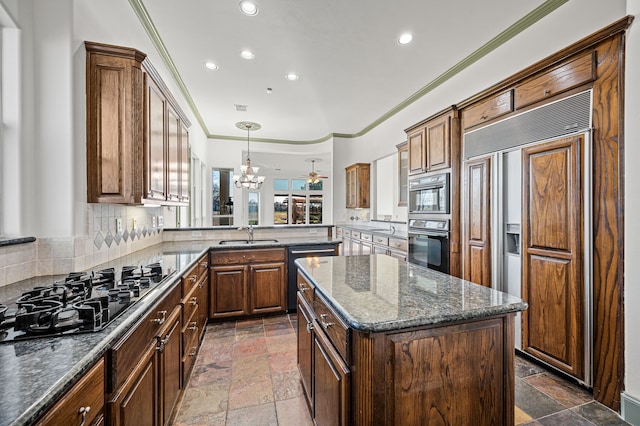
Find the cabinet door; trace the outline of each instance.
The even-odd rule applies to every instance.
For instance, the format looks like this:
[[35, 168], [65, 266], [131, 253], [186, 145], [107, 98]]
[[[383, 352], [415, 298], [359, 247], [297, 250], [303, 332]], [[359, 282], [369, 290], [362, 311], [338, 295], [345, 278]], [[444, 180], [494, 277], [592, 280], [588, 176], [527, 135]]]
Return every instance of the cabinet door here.
[[490, 195], [491, 157], [485, 157], [476, 160], [466, 161], [464, 165], [464, 206], [463, 229], [463, 279], [486, 286], [491, 288], [491, 255], [490, 232]]
[[248, 314], [247, 282], [248, 268], [246, 265], [232, 265], [228, 266], [216, 266], [212, 267], [210, 277], [211, 281], [210, 286], [209, 318], [213, 318], [230, 317]]
[[408, 174], [409, 160], [408, 143], [406, 142], [397, 146], [398, 162], [398, 206], [407, 206], [408, 198]]
[[155, 84], [148, 78], [147, 89], [147, 119], [145, 149], [145, 197], [149, 199], [162, 200], [166, 200], [165, 173], [165, 128], [166, 102], [164, 97]]
[[360, 243], [361, 247], [361, 254], [364, 255], [368, 255], [372, 253], [373, 251], [373, 244], [364, 241]]
[[360, 240], [352, 239], [351, 242], [350, 254], [348, 255], [354, 255], [352, 256], [361, 255], [362, 253], [362, 244]]
[[156, 348], [155, 342], [143, 354], [139, 363], [136, 368], [126, 380], [124, 384], [114, 395], [109, 403], [109, 407], [111, 423], [115, 426], [142, 425], [157, 425], [159, 397], [158, 376]]
[[346, 208], [355, 208], [357, 204], [356, 205], [357, 193], [357, 186], [356, 171], [355, 167], [351, 167], [346, 169]]
[[188, 131], [181, 121], [179, 125], [180, 129], [180, 202], [189, 203], [190, 187], [190, 157], [189, 152]]
[[250, 313], [255, 314], [261, 313], [280, 312], [286, 309], [285, 289], [286, 285], [284, 261], [276, 263], [251, 265], [249, 268], [251, 292], [251, 306]]
[[425, 130], [424, 128], [416, 132], [408, 135], [408, 173], [411, 174], [422, 173], [426, 168], [426, 160], [425, 145], [426, 143]]
[[168, 127], [168, 132], [167, 151], [168, 155], [167, 160], [167, 178], [168, 192], [167, 199], [171, 201], [179, 201], [180, 189], [180, 140], [179, 136], [180, 132], [180, 121], [173, 109], [167, 107]]
[[450, 126], [451, 116], [447, 115], [429, 123], [426, 128], [426, 170], [433, 171], [450, 167]]
[[162, 412], [161, 425], [168, 425], [180, 393], [181, 385], [181, 376], [180, 371], [182, 359], [181, 333], [180, 309], [177, 309], [171, 319], [172, 325], [166, 333], [162, 333], [159, 337], [159, 342], [158, 346], [159, 350], [160, 380], [160, 395]]
[[298, 293], [297, 298], [297, 336], [298, 340], [297, 349], [297, 358], [298, 368], [304, 393], [310, 406], [313, 417], [313, 405], [312, 382], [313, 378], [312, 367], [312, 358], [313, 336], [312, 330], [313, 326], [313, 319], [309, 308], [302, 295]]
[[314, 405], [314, 414], [315, 424], [322, 425], [347, 425], [349, 416], [350, 371], [345, 363], [336, 351], [319, 324], [315, 320], [314, 325], [313, 367], [314, 371], [313, 385]]
[[523, 312], [523, 350], [578, 378], [584, 378], [583, 354], [584, 342], [583, 246], [582, 227], [583, 223], [581, 178], [582, 174], [581, 148], [583, 143], [582, 136], [561, 139], [523, 149], [523, 216], [522, 227], [523, 297], [529, 304], [529, 308]]

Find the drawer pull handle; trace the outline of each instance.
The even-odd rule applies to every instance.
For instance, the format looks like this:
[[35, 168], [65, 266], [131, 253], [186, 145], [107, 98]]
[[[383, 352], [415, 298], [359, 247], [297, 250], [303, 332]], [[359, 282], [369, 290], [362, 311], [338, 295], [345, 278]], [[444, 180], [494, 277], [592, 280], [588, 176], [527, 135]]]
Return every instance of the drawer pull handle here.
[[82, 420], [80, 426], [84, 426], [86, 421], [86, 417], [87, 415], [90, 411], [91, 407], [89, 406], [85, 407], [80, 407], [79, 412], [82, 416]]
[[166, 310], [161, 310], [163, 311], [158, 311], [157, 314], [161, 317], [151, 320], [159, 325], [163, 324], [166, 320], [166, 316], [167, 312]]
[[192, 331], [196, 331], [198, 329], [197, 322], [191, 322], [189, 328], [188, 326], [188, 330]]
[[320, 317], [321, 321], [320, 322], [324, 329], [328, 329], [330, 327], [334, 325], [334, 323], [324, 321], [328, 318], [328, 315], [326, 314], [321, 314]]
[[303, 293], [308, 290], [309, 290], [309, 288], [302, 285], [300, 285], [299, 290], [299, 291]]
[[195, 306], [198, 304], [198, 300], [197, 297], [192, 297], [189, 302], [190, 305]]
[[170, 337], [170, 335], [166, 335], [163, 339], [158, 338], [158, 344], [156, 347], [156, 348], [161, 354], [164, 350], [165, 346], [169, 343]]
[[311, 332], [314, 328], [313, 324], [308, 322], [307, 321], [306, 329], [308, 333], [312, 333]]
[[204, 286], [205, 282], [205, 280], [203, 280], [198, 284], [199, 288], [202, 288]]
[[544, 89], [543, 94], [546, 96], [550, 94], [550, 90], [548, 89]]
[[195, 275], [190, 278], [191, 283], [195, 283], [197, 279], [197, 276]]
[[489, 117], [488, 116], [484, 114], [480, 116], [481, 120], [485, 120]]
[[196, 356], [197, 352], [197, 348], [196, 347], [192, 347], [189, 353], [189, 356], [192, 357]]

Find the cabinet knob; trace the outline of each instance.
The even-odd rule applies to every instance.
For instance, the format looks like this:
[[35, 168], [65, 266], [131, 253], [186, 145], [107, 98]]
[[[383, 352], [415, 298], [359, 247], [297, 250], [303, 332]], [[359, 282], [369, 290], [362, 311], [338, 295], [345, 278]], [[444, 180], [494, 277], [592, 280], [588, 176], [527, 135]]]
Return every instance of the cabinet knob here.
[[82, 416], [82, 420], [80, 426], [84, 426], [86, 421], [86, 417], [87, 415], [90, 411], [91, 407], [89, 406], [85, 407], [80, 407], [79, 412]]
[[548, 89], [544, 89], [543, 91], [543, 95], [546, 96], [550, 94], [550, 90]]
[[198, 329], [197, 322], [191, 322], [189, 328], [188, 326], [188, 330], [195, 331]]
[[197, 279], [197, 276], [195, 275], [191, 277], [190, 276], [190, 281], [193, 283], [195, 283]]
[[299, 291], [303, 293], [309, 289], [310, 288], [300, 285], [299, 290]]
[[166, 310], [161, 310], [163, 311], [159, 311], [156, 313], [160, 316], [159, 317], [152, 320], [154, 322], [159, 325], [163, 324], [166, 320], [166, 316], [167, 312]]
[[189, 305], [196, 306], [198, 304], [198, 300], [197, 297], [192, 297], [189, 302], [191, 304]]

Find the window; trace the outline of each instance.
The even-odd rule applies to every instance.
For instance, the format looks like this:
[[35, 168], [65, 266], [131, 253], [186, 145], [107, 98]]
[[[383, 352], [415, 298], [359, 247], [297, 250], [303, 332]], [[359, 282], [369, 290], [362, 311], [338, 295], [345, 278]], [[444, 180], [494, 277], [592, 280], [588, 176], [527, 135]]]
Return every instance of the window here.
[[307, 183], [305, 179], [292, 179], [292, 190], [297, 191], [302, 191], [306, 190], [306, 185]]
[[291, 197], [292, 201], [292, 224], [306, 224], [306, 208], [307, 204], [306, 200], [307, 200], [306, 196], [302, 195], [302, 196], [298, 195], [294, 195]]
[[289, 197], [288, 193], [283, 195], [274, 195], [274, 224], [288, 224], [288, 204]]
[[289, 191], [289, 180], [287, 179], [274, 179], [274, 191]]
[[312, 194], [309, 201], [309, 224], [322, 224], [323, 199], [322, 195], [318, 195]]
[[248, 225], [259, 225], [259, 192], [248, 192], [248, 210], [247, 208], [248, 214]]
[[212, 226], [233, 226], [233, 213], [234, 209], [233, 194], [234, 187], [233, 184], [233, 169], [214, 168], [212, 171]]

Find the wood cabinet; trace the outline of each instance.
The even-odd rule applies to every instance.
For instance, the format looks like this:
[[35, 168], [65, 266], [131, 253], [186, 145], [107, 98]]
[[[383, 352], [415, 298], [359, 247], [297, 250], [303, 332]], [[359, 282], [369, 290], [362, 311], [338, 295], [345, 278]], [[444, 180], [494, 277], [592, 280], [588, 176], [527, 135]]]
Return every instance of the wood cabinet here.
[[370, 163], [357, 163], [346, 167], [346, 208], [370, 208]]
[[83, 424], [90, 425], [97, 425], [104, 424], [105, 388], [105, 365], [104, 358], [100, 358], [97, 363], [86, 372], [75, 385], [65, 393], [51, 409], [47, 412], [43, 418], [36, 423], [39, 426], [70, 426]]
[[523, 312], [523, 350], [548, 363], [580, 379], [584, 379], [584, 285], [582, 185], [580, 180], [583, 172], [581, 156], [584, 136], [574, 136], [524, 148], [523, 154], [522, 276], [523, 280], [522, 291], [523, 297], [529, 304], [529, 309]]
[[489, 122], [492, 120], [514, 111], [513, 92], [511, 89], [502, 93], [495, 95], [470, 106], [463, 110], [462, 117], [463, 123], [463, 128], [466, 129]]
[[188, 133], [186, 129], [190, 123], [145, 54], [135, 49], [90, 42], [85, 42], [87, 86], [87, 201], [93, 203], [141, 204], [150, 203], [173, 205], [187, 205], [189, 186], [188, 180], [190, 163], [188, 156]]
[[109, 377], [108, 386], [110, 394], [108, 404], [109, 424], [123, 426], [133, 424], [165, 425], [170, 423], [182, 386], [181, 373], [182, 351], [181, 327], [182, 321], [182, 311], [180, 303], [181, 287], [177, 281], [163, 298], [109, 350]]
[[211, 251], [210, 257], [210, 294], [209, 317], [213, 319], [282, 312], [286, 312], [286, 277], [285, 248], [272, 249], [234, 250]]
[[182, 381], [186, 384], [191, 373], [204, 333], [208, 319], [209, 259], [209, 255], [204, 255], [194, 266], [183, 275], [181, 279], [182, 291], [182, 297], [181, 302], [183, 307], [182, 311], [183, 315], [182, 322], [182, 351], [181, 355], [182, 367]]
[[463, 272], [462, 277], [467, 280], [488, 287], [492, 287], [491, 258], [491, 230], [490, 226], [491, 214], [490, 206], [491, 188], [491, 157], [485, 157], [474, 160], [466, 161], [464, 165], [464, 202], [463, 225]]
[[313, 292], [313, 287], [298, 273], [298, 368], [301, 374], [304, 394], [307, 400], [314, 423], [318, 425], [350, 425], [350, 379], [351, 375], [346, 358], [349, 349], [348, 344], [349, 329], [327, 304], [323, 299]]
[[596, 68], [595, 51], [588, 51], [539, 74], [523, 81], [515, 86], [515, 108], [521, 108], [533, 104], [587, 83], [593, 82], [596, 78]]
[[451, 167], [452, 120], [454, 116], [454, 111], [450, 110], [443, 114], [430, 118], [406, 130], [408, 143], [408, 174], [411, 175], [420, 173], [445, 169]]

